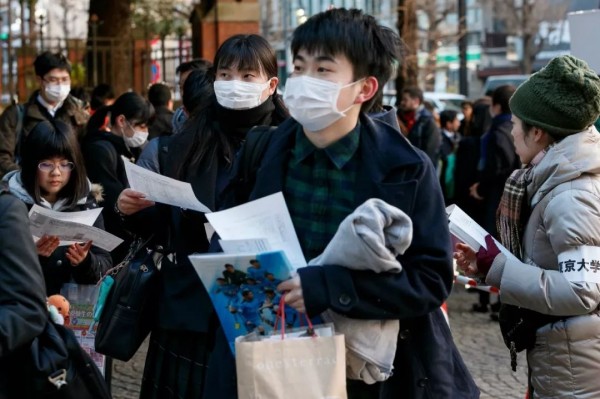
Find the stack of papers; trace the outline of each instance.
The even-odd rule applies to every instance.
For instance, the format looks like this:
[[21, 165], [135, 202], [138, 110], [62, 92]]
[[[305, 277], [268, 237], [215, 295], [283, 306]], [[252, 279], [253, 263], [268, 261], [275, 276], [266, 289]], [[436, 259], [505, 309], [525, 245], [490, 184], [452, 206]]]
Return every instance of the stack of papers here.
[[[450, 233], [460, 241], [468, 245], [476, 251], [483, 247], [487, 249], [485, 245], [485, 238], [489, 233], [479, 225], [461, 209], [456, 205], [447, 206], [446, 211], [449, 221], [449, 227]], [[496, 240], [497, 239], [493, 239], [501, 252], [509, 259], [519, 261], [518, 258]]]
[[76, 242], [80, 243], [90, 241], [92, 241], [94, 246], [101, 248], [107, 251], [111, 251], [123, 242], [123, 240], [99, 228], [93, 227], [94, 223], [101, 212], [102, 208], [95, 209], [77, 212], [59, 212], [50, 210], [34, 204], [29, 213], [30, 229], [35, 240], [45, 235], [56, 236], [61, 240], [60, 245], [69, 245]]
[[[276, 327], [277, 315], [281, 295], [276, 288], [281, 282], [291, 278], [299, 267], [307, 266], [282, 193], [277, 193], [228, 210], [206, 214], [207, 218], [220, 238], [223, 253], [192, 255], [189, 258], [211, 299], [229, 343], [231, 350], [235, 355], [235, 338], [254, 333], [264, 337], [279, 333]], [[306, 324], [306, 320], [294, 310], [285, 306], [285, 323], [287, 328], [296, 328]]]

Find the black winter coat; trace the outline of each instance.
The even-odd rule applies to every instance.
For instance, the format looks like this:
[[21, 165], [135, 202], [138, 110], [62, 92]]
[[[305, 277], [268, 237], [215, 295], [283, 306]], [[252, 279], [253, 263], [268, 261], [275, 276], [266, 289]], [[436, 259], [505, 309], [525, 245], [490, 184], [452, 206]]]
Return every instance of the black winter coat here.
[[30, 232], [26, 207], [20, 200], [11, 195], [7, 194], [7, 190], [0, 187], [0, 398], [15, 398], [19, 397], [18, 393], [11, 392], [10, 382], [7, 378], [9, 368], [13, 363], [9, 360], [9, 356], [19, 356], [20, 349], [25, 352], [28, 344], [43, 331], [48, 315], [46, 305], [46, 295], [42, 271], [37, 258], [35, 246]]
[[131, 236], [124, 228], [122, 218], [115, 212], [114, 207], [120, 193], [129, 186], [122, 156], [135, 162], [136, 156], [127, 147], [122, 138], [111, 133], [99, 131], [93, 134], [88, 134], [82, 144], [82, 150], [88, 177], [92, 183], [100, 184], [104, 191], [103, 214], [106, 231], [121, 238], [125, 241], [110, 253], [115, 264], [121, 262], [127, 252], [132, 240]]

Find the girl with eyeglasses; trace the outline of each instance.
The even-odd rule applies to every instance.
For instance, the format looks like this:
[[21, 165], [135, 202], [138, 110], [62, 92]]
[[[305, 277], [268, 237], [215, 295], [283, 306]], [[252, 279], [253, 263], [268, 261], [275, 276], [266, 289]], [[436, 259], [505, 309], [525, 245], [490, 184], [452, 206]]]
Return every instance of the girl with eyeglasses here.
[[[58, 121], [53, 122], [41, 122], [35, 126], [23, 143], [21, 170], [9, 172], [4, 178], [12, 194], [21, 200], [30, 208], [35, 204], [58, 212], [71, 212], [97, 208], [102, 195], [101, 187], [93, 185], [88, 181], [84, 164], [77, 140], [70, 126]], [[63, 283], [74, 282], [81, 284], [95, 284], [99, 279], [112, 265], [110, 254], [106, 251], [93, 246], [93, 242], [77, 243], [66, 246], [60, 246], [60, 240], [55, 236], [43, 236], [36, 241], [36, 249], [43, 271], [48, 295], [58, 294]], [[93, 225], [98, 228], [104, 229], [103, 219], [101, 214]]]

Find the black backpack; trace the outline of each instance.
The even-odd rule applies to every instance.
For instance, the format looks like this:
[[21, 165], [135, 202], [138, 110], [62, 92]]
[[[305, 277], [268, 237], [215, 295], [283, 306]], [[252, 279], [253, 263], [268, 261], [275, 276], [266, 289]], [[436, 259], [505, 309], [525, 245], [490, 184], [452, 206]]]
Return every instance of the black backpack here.
[[[107, 385], [100, 371], [91, 358], [79, 344], [73, 332], [68, 328], [48, 320], [43, 331], [39, 336], [35, 337], [29, 346], [25, 346], [6, 356], [10, 366], [5, 379], [9, 382], [11, 393], [10, 398], [16, 397], [24, 399], [110, 399], [111, 395]], [[0, 195], [9, 193], [7, 182], [0, 182]]]
[[48, 321], [44, 330], [39, 336], [35, 338], [29, 347], [15, 352], [12, 359], [8, 377], [11, 385], [19, 398], [30, 399], [42, 399], [46, 398], [61, 399], [110, 399], [111, 395], [102, 374], [91, 358], [79, 344], [73, 332], [66, 327]]

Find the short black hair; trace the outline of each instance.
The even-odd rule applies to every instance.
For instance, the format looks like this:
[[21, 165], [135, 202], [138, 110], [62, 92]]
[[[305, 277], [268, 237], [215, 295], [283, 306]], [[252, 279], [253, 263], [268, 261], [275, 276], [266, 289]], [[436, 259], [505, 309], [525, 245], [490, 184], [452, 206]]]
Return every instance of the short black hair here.
[[176, 74], [179, 74], [194, 70], [200, 70], [206, 73], [212, 66], [212, 62], [199, 58], [190, 61], [184, 62], [177, 66], [176, 70]]
[[464, 100], [466, 101], [462, 101], [460, 105], [461, 105], [461, 108], [465, 108], [463, 107], [468, 106], [472, 108], [473, 108], [473, 102], [469, 100]]
[[70, 175], [69, 181], [59, 193], [59, 197], [67, 199], [67, 204], [73, 206], [90, 191], [82, 154], [75, 133], [70, 125], [58, 120], [51, 121], [45, 121], [38, 123], [24, 139], [21, 151], [21, 178], [24, 187], [38, 205], [41, 201], [42, 195], [37, 176], [38, 164], [43, 160], [55, 157], [63, 157], [74, 163], [74, 168]]
[[36, 75], [40, 77], [44, 77], [47, 73], [53, 69], [57, 69], [66, 70], [70, 75], [71, 71], [71, 65], [67, 58], [63, 54], [59, 53], [52, 53], [47, 51], [37, 56], [34, 62], [34, 67]]
[[168, 104], [172, 97], [171, 93], [171, 89], [166, 85], [162, 83], [156, 83], [152, 84], [148, 91], [148, 99], [154, 107], [164, 107]]
[[90, 101], [90, 95], [88, 91], [82, 86], [75, 86], [71, 88], [70, 94], [85, 103], [85, 105], [89, 105]]
[[447, 123], [453, 121], [457, 118], [458, 114], [456, 111], [452, 110], [445, 110], [441, 112], [440, 111], [439, 117], [440, 115], [440, 122], [441, 128], [445, 128]]
[[420, 88], [415, 86], [410, 86], [412, 87], [407, 87], [402, 90], [403, 94], [408, 94], [411, 98], [415, 99], [419, 99], [420, 103], [423, 104], [424, 102], [424, 96], [423, 92]]
[[105, 101], [109, 99], [114, 99], [116, 98], [113, 87], [110, 85], [105, 83], [101, 83], [95, 87], [92, 91], [91, 96], [90, 106], [92, 110], [96, 110], [100, 108], [105, 105]]
[[[354, 81], [370, 76], [376, 77], [378, 84], [378, 92], [383, 90], [384, 86], [395, 71], [395, 65], [401, 60], [402, 42], [398, 34], [391, 29], [380, 25], [374, 17], [363, 13], [361, 10], [338, 8], [319, 13], [311, 17], [294, 31], [291, 46], [292, 53], [295, 59], [301, 49], [311, 54], [322, 53], [333, 56], [342, 55], [346, 57], [353, 66]], [[362, 105], [362, 111], [368, 112], [377, 99], [377, 92], [374, 97]]]
[[492, 96], [492, 105], [496, 105], [496, 104], [500, 105], [502, 114], [510, 113], [509, 101], [512, 96], [516, 90], [515, 86], [507, 84], [508, 85], [502, 85], [498, 87], [493, 91]]

